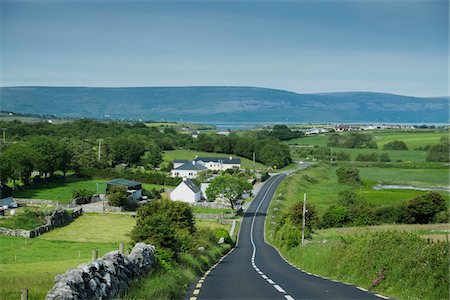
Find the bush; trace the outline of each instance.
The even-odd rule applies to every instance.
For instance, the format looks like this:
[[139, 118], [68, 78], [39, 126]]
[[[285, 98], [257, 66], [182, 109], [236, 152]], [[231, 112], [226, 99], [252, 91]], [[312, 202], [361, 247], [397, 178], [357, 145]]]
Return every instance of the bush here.
[[333, 205], [328, 208], [325, 212], [322, 218], [320, 225], [320, 227], [324, 228], [337, 227], [342, 227], [349, 222], [348, 212], [348, 208], [346, 206], [338, 204], [339, 205]]
[[375, 162], [379, 160], [378, 155], [378, 154], [374, 152], [366, 154], [360, 153], [359, 153], [355, 159], [355, 161], [371, 161]]
[[391, 162], [391, 158], [390, 160], [388, 153], [382, 153], [379, 157], [379, 161], [382, 162]]
[[196, 231], [193, 213], [191, 208], [188, 204], [179, 201], [161, 200], [154, 200], [138, 209], [137, 218], [137, 222], [131, 233], [132, 242], [138, 242], [143, 241], [152, 244], [156, 247], [160, 247], [169, 250], [176, 259], [180, 252], [187, 251], [195, 244], [193, 240], [193, 235]]
[[405, 203], [403, 209], [403, 213], [400, 220], [404, 223], [413, 224], [417, 223], [424, 224], [431, 223], [436, 214], [439, 212], [446, 210], [446, 204], [444, 199], [439, 193], [435, 192], [431, 192], [426, 194], [419, 196]]
[[338, 182], [340, 183], [349, 184], [354, 184], [352, 185], [360, 184], [361, 182], [359, 175], [359, 170], [354, 168], [348, 167], [341, 167], [337, 169], [336, 170], [336, 174], [338, 178]]
[[367, 148], [376, 149], [377, 145], [372, 135], [354, 132], [351, 133], [341, 134], [333, 134], [329, 137], [327, 146], [331, 147], [352, 148]]
[[408, 148], [406, 144], [403, 141], [395, 140], [388, 143], [383, 146], [383, 150], [408, 150]]
[[431, 162], [449, 162], [449, 145], [445, 143], [439, 143], [441, 144], [432, 145], [429, 150], [427, 156], [426, 161]]
[[346, 152], [341, 151], [336, 153], [336, 157], [335, 157], [337, 161], [350, 161], [350, 154]]
[[72, 192], [72, 196], [74, 200], [77, 205], [90, 203], [92, 196], [95, 193], [92, 191], [87, 189], [79, 188], [74, 188]]
[[108, 205], [113, 206], [121, 207], [126, 205], [128, 200], [128, 196], [126, 188], [121, 186], [113, 186], [107, 190]]

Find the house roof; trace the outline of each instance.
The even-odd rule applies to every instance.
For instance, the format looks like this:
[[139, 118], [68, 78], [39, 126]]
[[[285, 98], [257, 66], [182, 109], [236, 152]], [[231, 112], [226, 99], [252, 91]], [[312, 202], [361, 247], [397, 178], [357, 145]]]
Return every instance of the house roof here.
[[196, 161], [201, 161], [206, 163], [209, 162], [213, 162], [225, 164], [240, 164], [241, 162], [240, 158], [226, 157], [197, 157], [193, 160]]
[[137, 185], [140, 185], [141, 183], [136, 181], [132, 181], [120, 178], [118, 179], [114, 179], [107, 182], [105, 183], [108, 185], [117, 185], [129, 187], [133, 187]]
[[195, 164], [188, 162], [189, 163], [185, 163], [178, 167], [173, 170], [196, 170], [200, 171], [207, 170], [209, 169], [204, 166], [199, 164]]
[[6, 185], [2, 184], [0, 184], [0, 199], [3, 199], [8, 198], [13, 196], [13, 189], [10, 187]]
[[191, 161], [187, 160], [176, 159], [172, 162], [175, 163], [188, 163]]
[[182, 182], [184, 183], [195, 193], [196, 193], [200, 192], [200, 188], [196, 186], [192, 180], [190, 179], [186, 179], [186, 180]]

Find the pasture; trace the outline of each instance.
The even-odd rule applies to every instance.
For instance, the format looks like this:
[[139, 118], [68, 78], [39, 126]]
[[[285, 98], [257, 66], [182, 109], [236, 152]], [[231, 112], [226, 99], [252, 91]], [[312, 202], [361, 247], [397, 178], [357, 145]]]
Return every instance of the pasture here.
[[[71, 177], [68, 177], [52, 182], [41, 184], [38, 186], [32, 187], [25, 189], [20, 189], [15, 191], [15, 197], [19, 198], [34, 199], [40, 199], [58, 201], [62, 203], [68, 203], [72, 201], [72, 193], [74, 189], [86, 189], [92, 191], [93, 195], [97, 193], [104, 194], [106, 189], [106, 182], [109, 180], [101, 179], [91, 179]], [[165, 186], [143, 183], [142, 185], [144, 189], [150, 189], [154, 188], [158, 189], [167, 187]], [[98, 185], [98, 192], [97, 189], [97, 183]]]
[[130, 245], [130, 240], [128, 234], [135, 224], [135, 220], [128, 215], [105, 214], [84, 214], [67, 226], [59, 228], [33, 239], [18, 238], [0, 235], [0, 281], [0, 295], [6, 299], [15, 299], [20, 298], [20, 288], [28, 288], [30, 299], [43, 299], [48, 291], [53, 285], [55, 275], [62, 273], [80, 264], [91, 260], [93, 250], [99, 250], [99, 258], [109, 251], [118, 250], [120, 242], [125, 242], [126, 252]]

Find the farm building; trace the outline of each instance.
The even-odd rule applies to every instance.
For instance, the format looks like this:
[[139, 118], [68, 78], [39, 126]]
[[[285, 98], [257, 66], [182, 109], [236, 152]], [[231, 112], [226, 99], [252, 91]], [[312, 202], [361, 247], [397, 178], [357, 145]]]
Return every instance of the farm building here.
[[10, 187], [4, 184], [0, 184], [0, 207], [6, 206], [10, 206], [12, 204], [13, 200], [13, 189]]
[[176, 200], [189, 203], [195, 203], [200, 201], [201, 199], [201, 191], [199, 187], [197, 187], [191, 179], [186, 179], [179, 184], [170, 194], [170, 199], [172, 200]]
[[125, 179], [115, 179], [110, 181], [106, 182], [107, 187], [106, 188], [107, 194], [109, 189], [113, 186], [121, 186], [126, 188], [129, 198], [134, 199], [132, 200], [137, 200], [141, 199], [142, 195], [142, 185], [140, 182], [127, 180]]

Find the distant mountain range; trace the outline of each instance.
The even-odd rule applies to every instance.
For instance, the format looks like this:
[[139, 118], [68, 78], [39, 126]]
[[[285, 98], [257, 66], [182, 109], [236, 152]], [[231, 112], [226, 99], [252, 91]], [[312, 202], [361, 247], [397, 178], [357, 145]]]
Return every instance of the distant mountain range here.
[[1, 87], [0, 92], [0, 110], [27, 114], [54, 115], [60, 117], [108, 118], [115, 119], [198, 122], [203, 123], [232, 122], [282, 122], [317, 123], [321, 122], [404, 123], [449, 123], [449, 97], [423, 98], [371, 92], [350, 92], [311, 94], [302, 94], [281, 90], [251, 87], [138, 87], [116, 88], [84, 87]]

